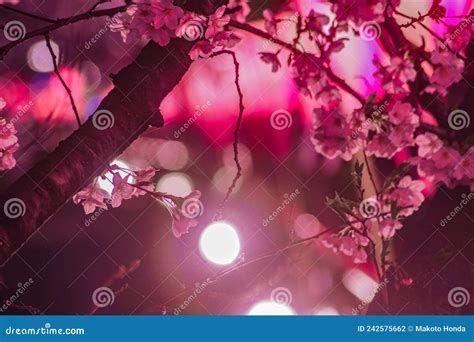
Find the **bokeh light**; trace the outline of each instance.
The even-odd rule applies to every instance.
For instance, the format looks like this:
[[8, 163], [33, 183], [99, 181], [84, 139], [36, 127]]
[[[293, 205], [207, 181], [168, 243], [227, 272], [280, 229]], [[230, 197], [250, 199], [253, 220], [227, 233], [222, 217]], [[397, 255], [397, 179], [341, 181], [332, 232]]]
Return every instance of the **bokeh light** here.
[[225, 222], [215, 222], [206, 227], [204, 231], [202, 232], [199, 243], [199, 247], [201, 252], [206, 259], [218, 265], [226, 265], [230, 264], [238, 257], [240, 250], [240, 242], [239, 237], [234, 227]]
[[360, 300], [367, 303], [371, 302], [377, 291], [378, 283], [368, 275], [362, 271], [355, 268], [348, 271], [343, 275], [343, 279], [342, 281], [345, 287], [355, 296]]
[[179, 170], [186, 166], [189, 160], [189, 155], [188, 148], [182, 143], [177, 141], [173, 141], [164, 141], [158, 151], [155, 158], [158, 165], [161, 169], [172, 170]]
[[282, 316], [295, 315], [294, 310], [288, 305], [275, 302], [271, 301], [263, 301], [256, 304], [249, 310], [248, 315], [275, 315]]
[[[113, 178], [113, 173], [109, 172], [108, 172], [103, 175], [104, 176], [99, 177], [97, 183], [100, 188], [106, 191], [110, 194], [111, 194], [114, 187], [112, 182]], [[120, 167], [120, 168], [129, 169], [129, 166], [125, 163], [119, 160], [115, 160], [109, 165], [114, 165], [114, 164]], [[118, 172], [122, 178], [125, 178], [128, 174], [127, 172], [120, 170]], [[133, 181], [130, 177], [129, 182]]]
[[159, 181], [156, 188], [156, 191], [165, 193], [180, 197], [185, 197], [190, 194], [193, 190], [193, 185], [192, 181], [189, 176], [183, 173], [177, 172], [172, 172], [163, 176]]
[[[42, 40], [37, 42], [30, 47], [28, 51], [28, 65], [33, 71], [45, 73], [54, 71], [54, 67], [50, 53], [46, 44], [46, 40]], [[59, 56], [59, 46], [51, 39], [51, 46], [56, 57], [56, 61], [58, 62]]]

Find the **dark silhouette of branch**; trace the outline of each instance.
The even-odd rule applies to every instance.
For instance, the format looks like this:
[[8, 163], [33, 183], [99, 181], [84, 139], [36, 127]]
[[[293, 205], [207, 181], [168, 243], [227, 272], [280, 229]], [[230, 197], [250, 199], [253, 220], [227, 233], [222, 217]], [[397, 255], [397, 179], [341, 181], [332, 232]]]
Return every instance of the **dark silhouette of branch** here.
[[24, 37], [18, 40], [9, 43], [0, 48], [0, 60], [2, 60], [11, 49], [26, 41], [35, 37], [44, 35], [58, 29], [77, 22], [90, 19], [94, 17], [111, 16], [122, 12], [127, 9], [128, 5], [124, 5], [117, 7], [108, 9], [100, 10], [95, 10], [89, 11], [70, 17], [56, 20], [51, 24], [35, 30], [30, 32], [27, 32]]
[[2, 8], [15, 13], [41, 21], [49, 23], [54, 23], [57, 21], [52, 19], [41, 16], [35, 15], [35, 14], [24, 11], [17, 8], [8, 6], [3, 4], [0, 4], [0, 8]]
[[[205, 283], [212, 284], [233, 273], [241, 269], [245, 268], [258, 262], [267, 259], [278, 256], [286, 251], [294, 248], [303, 244], [314, 241], [320, 238], [326, 234], [331, 233], [331, 230], [326, 230], [309, 237], [295, 241], [284, 247], [276, 250], [270, 253], [259, 256], [237, 264], [229, 267], [219, 272], [215, 276], [207, 278], [200, 283]], [[163, 307], [165, 307], [171, 303], [175, 300], [183, 296], [193, 292], [194, 288], [186, 288], [181, 291], [165, 302], [155, 306], [154, 308], [148, 309], [143, 313], [149, 314], [157, 311], [157, 310], [161, 313]]]
[[[271, 35], [248, 24], [238, 22], [234, 20], [230, 20], [229, 27], [233, 27], [242, 30], [246, 31], [255, 35], [259, 36], [285, 48], [286, 49], [294, 53], [298, 54], [303, 53], [292, 45], [272, 36]], [[342, 89], [349, 93], [351, 95], [358, 100], [361, 104], [365, 104], [365, 98], [352, 88], [343, 80], [336, 75], [334, 73], [329, 67], [326, 67], [325, 70], [329, 78]]]
[[234, 155], [234, 159], [237, 169], [237, 171], [231, 185], [230, 185], [217, 213], [215, 219], [220, 219], [224, 207], [236, 186], [237, 182], [242, 176], [242, 168], [239, 161], [238, 150], [238, 146], [240, 129], [243, 116], [243, 113], [245, 109], [243, 102], [243, 94], [241, 89], [239, 80], [240, 78], [240, 66], [234, 52], [227, 50], [222, 50], [211, 55], [211, 57], [218, 56], [224, 54], [228, 54], [232, 57], [235, 69], [235, 83], [239, 98], [239, 112], [234, 133], [233, 149]]
[[[0, 245], [0, 263], [4, 264], [24, 243], [34, 233], [76, 193], [105, 171], [109, 163], [117, 156], [151, 125], [157, 127], [163, 126], [163, 119], [159, 111], [159, 105], [181, 80], [193, 62], [188, 55], [194, 43], [183, 39], [172, 39], [169, 45], [162, 47], [153, 42], [149, 42], [130, 65], [126, 67], [113, 77], [114, 89], [103, 99], [95, 113], [78, 129], [65, 140], [50, 154], [9, 187], [0, 197]], [[212, 14], [222, 1], [217, 0], [188, 0], [183, 8], [207, 15]], [[7, 204], [13, 200], [22, 210], [6, 216]], [[116, 8], [111, 10], [93, 11], [91, 16], [107, 15], [120, 10]], [[74, 17], [75, 22], [90, 17], [90, 12]], [[44, 28], [34, 32], [45, 35], [49, 31]], [[52, 27], [56, 28], [66, 25], [61, 22]]]
[[80, 117], [71, 91], [62, 77], [59, 71], [56, 58], [57, 58], [51, 45], [49, 34], [46, 34], [45, 37], [46, 44], [50, 54], [51, 55], [55, 73], [59, 79], [61, 83], [65, 89], [69, 97], [73, 111], [74, 113], [79, 127], [81, 126], [81, 122]]

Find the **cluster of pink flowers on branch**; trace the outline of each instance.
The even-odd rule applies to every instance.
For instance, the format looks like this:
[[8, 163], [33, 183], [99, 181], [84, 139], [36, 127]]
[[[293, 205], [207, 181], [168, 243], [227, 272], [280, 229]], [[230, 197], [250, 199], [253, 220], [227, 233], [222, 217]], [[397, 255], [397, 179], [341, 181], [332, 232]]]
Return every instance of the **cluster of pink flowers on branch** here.
[[98, 179], [73, 196], [74, 203], [82, 205], [86, 214], [90, 214], [99, 209], [107, 210], [109, 206], [116, 208], [120, 206], [124, 200], [145, 195], [150, 195], [162, 204], [169, 212], [173, 220], [172, 227], [173, 234], [177, 237], [187, 233], [191, 227], [197, 226], [197, 222], [195, 213], [190, 213], [185, 204], [194, 201], [199, 201], [200, 191], [195, 191], [183, 198], [155, 191], [156, 185], [154, 179], [158, 170], [150, 167], [143, 170], [134, 171], [114, 164], [109, 167], [109, 172], [100, 177], [110, 182], [113, 187], [111, 193], [101, 188], [98, 183]]
[[[232, 1], [229, 6], [221, 6], [212, 14], [208, 17], [191, 12], [184, 11], [181, 7], [175, 6], [171, 0], [139, 0], [138, 2], [130, 6], [125, 13], [120, 15], [110, 24], [111, 30], [120, 32], [125, 42], [131, 33], [140, 38], [151, 39], [161, 46], [165, 46], [169, 43], [171, 38], [180, 37], [192, 41], [197, 41], [190, 53], [190, 57], [194, 60], [209, 57], [217, 48], [232, 48], [241, 40], [237, 35], [225, 28], [232, 18], [239, 21], [244, 21], [246, 16], [250, 11], [246, 0]], [[230, 14], [224, 14], [228, 10], [237, 9]]]
[[[18, 139], [16, 135], [17, 132], [14, 126], [11, 122], [7, 122], [4, 118], [0, 117], [0, 171], [3, 171], [11, 169], [16, 166], [16, 160], [13, 155], [19, 148]], [[0, 110], [4, 109], [6, 105], [5, 101], [0, 97]]]
[[405, 171], [405, 167], [397, 170], [388, 178], [383, 188], [376, 195], [363, 199], [364, 191], [362, 186], [363, 164], [356, 163], [355, 170], [355, 175], [360, 196], [359, 201], [354, 201], [336, 194], [334, 198], [327, 199], [328, 206], [336, 212], [344, 223], [343, 227], [337, 232], [323, 239], [322, 243], [325, 247], [330, 248], [335, 252], [351, 257], [354, 263], [366, 263], [368, 257], [366, 249], [370, 244], [374, 249], [374, 243], [371, 237], [374, 228], [383, 241], [388, 241], [395, 235], [396, 231], [403, 227], [403, 220], [417, 211], [425, 199], [422, 192], [425, 186], [424, 181], [414, 180], [409, 176], [399, 177]]

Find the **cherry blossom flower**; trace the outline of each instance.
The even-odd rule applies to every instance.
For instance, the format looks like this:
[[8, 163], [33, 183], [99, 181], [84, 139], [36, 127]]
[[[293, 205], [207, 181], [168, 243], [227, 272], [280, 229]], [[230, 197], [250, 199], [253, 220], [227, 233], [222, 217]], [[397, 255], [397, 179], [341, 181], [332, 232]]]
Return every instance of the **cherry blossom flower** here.
[[157, 171], [154, 167], [149, 167], [144, 170], [136, 171], [135, 172], [135, 182], [137, 186], [135, 189], [134, 196], [139, 196], [144, 195], [149, 192], [153, 192], [155, 188], [154, 184], [150, 182], [151, 180], [155, 175]]
[[243, 23], [245, 22], [248, 15], [250, 14], [251, 10], [249, 5], [248, 4], [249, 0], [230, 0], [229, 3], [228, 7], [229, 9], [233, 9], [239, 6], [240, 10], [236, 12], [231, 15], [231, 18], [239, 22]]
[[313, 31], [320, 32], [323, 30], [323, 26], [328, 24], [329, 22], [329, 17], [323, 14], [318, 13], [313, 10], [311, 10], [306, 19], [305, 25], [307, 29]]
[[433, 159], [437, 168], [448, 168], [452, 167], [458, 163], [460, 159], [460, 155], [458, 151], [450, 147], [442, 147], [438, 152], [433, 155]]
[[470, 180], [474, 179], [474, 147], [471, 147], [462, 157], [460, 161], [458, 162], [454, 168], [453, 173], [453, 177], [458, 180], [460, 180], [464, 178], [466, 178]]
[[114, 173], [112, 182], [114, 186], [111, 196], [112, 201], [111, 202], [111, 206], [114, 208], [119, 207], [124, 199], [129, 199], [135, 194], [136, 188], [132, 186], [129, 182], [130, 175], [126, 175], [123, 179], [119, 172]]
[[[443, 146], [436, 152], [423, 158], [413, 160], [412, 163], [417, 166], [417, 170], [419, 175], [434, 183], [443, 182], [449, 187], [454, 187], [456, 177], [462, 177], [463, 172], [460, 165], [461, 161], [461, 156], [459, 152], [453, 148], [448, 146]], [[453, 172], [447, 173], [445, 169], [453, 170]]]
[[241, 38], [232, 32], [228, 31], [221, 31], [223, 32], [219, 32], [213, 37], [212, 42], [214, 45], [223, 47], [224, 48], [228, 48], [230, 49], [236, 46], [236, 44], [240, 42]]
[[319, 82], [323, 81], [326, 75], [322, 72], [323, 68], [323, 60], [319, 58], [312, 54], [306, 53], [301, 53], [294, 56], [291, 66], [292, 75], [297, 86], [300, 92], [304, 95], [311, 95], [310, 87], [317, 87]]
[[347, 256], [352, 257], [354, 263], [365, 263], [367, 260], [367, 255], [363, 247], [367, 246], [370, 240], [364, 236], [359, 233], [355, 233], [354, 230], [347, 234], [349, 235], [341, 236], [337, 234], [333, 234], [321, 240], [321, 242], [326, 248], [330, 248], [336, 253], [341, 253]]
[[265, 24], [264, 22], [266, 32], [272, 36], [276, 36], [277, 32], [277, 24], [278, 22], [273, 12], [269, 9], [265, 9], [263, 12], [263, 16], [265, 20]]
[[86, 187], [82, 190], [73, 196], [73, 202], [76, 204], [82, 204], [85, 212], [85, 214], [90, 214], [94, 212], [98, 208], [107, 209], [107, 205], [104, 201], [110, 198], [108, 192], [98, 187], [94, 184], [90, 184], [90, 185]]
[[208, 39], [212, 38], [214, 36], [219, 32], [223, 30], [224, 26], [228, 24], [230, 20], [230, 16], [224, 14], [226, 9], [226, 5], [222, 5], [224, 6], [219, 7], [214, 14], [210, 15], [207, 29], [205, 33], [205, 37]]
[[471, 21], [473, 12], [472, 11], [468, 18], [462, 21], [454, 26], [450, 26], [447, 33], [446, 32], [446, 37], [447, 43], [451, 49], [457, 52], [463, 51], [468, 45], [474, 31], [474, 24], [472, 20]]
[[16, 160], [13, 155], [17, 150], [18, 150], [19, 146], [18, 144], [13, 144], [4, 149], [0, 149], [0, 171], [3, 171], [8, 170], [14, 168], [16, 164]]
[[425, 89], [426, 92], [431, 93], [437, 92], [443, 96], [447, 95], [447, 88], [461, 80], [464, 67], [464, 62], [456, 57], [450, 52], [447, 50], [441, 50], [438, 46], [431, 54], [431, 61], [434, 65], [434, 70], [430, 78], [430, 84]]
[[175, 36], [175, 32], [180, 18], [184, 15], [184, 11], [179, 6], [174, 6], [171, 0], [139, 0], [133, 5], [129, 6], [125, 14], [119, 16], [110, 24], [111, 30], [120, 32], [125, 42], [131, 32], [135, 32], [141, 37], [153, 40], [161, 46], [167, 45], [171, 38]]
[[420, 157], [424, 157], [429, 156], [437, 152], [443, 145], [442, 141], [435, 134], [431, 133], [427, 133], [421, 134], [416, 137], [415, 142], [418, 146], [418, 154]]
[[259, 54], [262, 61], [267, 64], [271, 64], [272, 66], [272, 72], [277, 72], [281, 67], [281, 63], [278, 58], [278, 55], [275, 53], [264, 52], [260, 52]]
[[111, 21], [108, 22], [108, 26], [112, 32], [120, 32], [123, 42], [127, 43], [131, 30], [130, 26], [133, 18], [137, 10], [137, 5], [130, 5], [124, 13], [121, 13], [113, 17]]
[[18, 143], [18, 139], [16, 135], [16, 129], [12, 123], [8, 123], [4, 118], [0, 118], [0, 171], [12, 169], [16, 165], [16, 161], [13, 155], [13, 153], [17, 151], [19, 147]]
[[396, 230], [400, 229], [402, 228], [402, 224], [398, 221], [390, 218], [386, 218], [380, 222], [380, 231], [381, 235], [383, 238], [388, 239], [392, 238], [395, 234]]
[[160, 0], [157, 2], [153, 1], [151, 4], [151, 8], [154, 14], [153, 21], [154, 27], [157, 28], [165, 27], [171, 30], [177, 29], [179, 20], [184, 14], [184, 10], [177, 6], [174, 6], [171, 0]]
[[351, 127], [348, 122], [346, 117], [341, 114], [338, 110], [329, 111], [323, 108], [318, 108], [313, 111], [314, 122], [313, 133], [311, 139], [316, 151], [327, 158], [332, 159], [336, 157], [340, 157], [347, 161], [351, 159], [353, 154], [359, 150], [359, 147], [351, 137], [352, 131]]
[[201, 40], [196, 43], [193, 47], [189, 53], [189, 55], [192, 60], [196, 60], [200, 58], [206, 58], [210, 56], [213, 52], [215, 46], [209, 42], [205, 40]]
[[167, 194], [158, 194], [154, 196], [168, 209], [173, 221], [172, 226], [172, 231], [175, 237], [178, 238], [184, 234], [188, 233], [190, 228], [197, 226], [198, 222], [197, 220], [187, 217], [190, 215], [185, 215], [182, 210], [183, 204], [184, 202], [193, 201], [199, 200], [201, 193], [198, 191], [194, 191], [184, 198], [174, 196]]
[[377, 69], [374, 73], [374, 76], [380, 79], [382, 88], [396, 98], [403, 98], [408, 93], [407, 82], [415, 79], [417, 74], [413, 63], [410, 59], [407, 52], [403, 58], [397, 56], [390, 58], [390, 63], [386, 66], [382, 65], [380, 61], [376, 58], [374, 58], [373, 62]]
[[425, 198], [422, 192], [425, 187], [424, 182], [419, 180], [414, 180], [409, 176], [404, 176], [399, 182], [394, 190], [390, 193], [390, 199], [395, 200], [398, 207], [402, 208], [399, 215], [408, 216], [414, 213], [421, 205], [425, 199]]
[[368, 155], [373, 155], [380, 158], [391, 158], [394, 154], [400, 150], [400, 148], [392, 143], [388, 135], [383, 132], [375, 135], [367, 144], [366, 151]]

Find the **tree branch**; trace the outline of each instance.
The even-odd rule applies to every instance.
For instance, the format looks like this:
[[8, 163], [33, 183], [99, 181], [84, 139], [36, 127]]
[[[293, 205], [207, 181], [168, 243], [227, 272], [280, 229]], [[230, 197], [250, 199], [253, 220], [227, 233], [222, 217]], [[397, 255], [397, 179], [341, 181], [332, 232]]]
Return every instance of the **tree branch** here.
[[245, 108], [243, 102], [243, 94], [241, 89], [239, 80], [240, 78], [240, 66], [235, 54], [235, 52], [227, 50], [223, 50], [213, 54], [209, 57], [215, 57], [224, 54], [228, 54], [232, 57], [235, 69], [235, 83], [239, 98], [239, 112], [234, 133], [234, 140], [233, 144], [234, 160], [237, 168], [237, 172], [230, 186], [227, 191], [225, 196], [216, 215], [215, 220], [220, 219], [222, 214], [222, 211], [233, 191], [236, 186], [237, 182], [242, 175], [242, 168], [239, 161], [238, 152], [238, 146], [240, 129], [243, 116], [243, 113]]
[[27, 32], [23, 38], [9, 43], [0, 48], [0, 60], [2, 60], [11, 49], [24, 42], [35, 37], [44, 35], [49, 33], [53, 31], [71, 24], [84, 20], [90, 19], [94, 17], [108, 16], [112, 16], [116, 14], [125, 11], [129, 5], [124, 5], [117, 7], [108, 9], [92, 11], [85, 12], [74, 16], [62, 19], [55, 20], [51, 25], [48, 25], [30, 32]]
[[[113, 79], [115, 87], [101, 102], [96, 112], [77, 130], [65, 140], [60, 143], [56, 150], [30, 170], [0, 196], [0, 263], [4, 264], [15, 251], [19, 249], [32, 234], [58, 210], [77, 192], [106, 170], [108, 164], [126, 148], [134, 140], [151, 125], [159, 127], [164, 124], [158, 108], [161, 102], [180, 81], [189, 68], [192, 62], [188, 54], [194, 44], [184, 39], [172, 39], [169, 45], [161, 47], [153, 42], [147, 44], [133, 62], [118, 73]], [[185, 6], [186, 10], [192, 10], [205, 14], [213, 13], [222, 2], [218, 0], [188, 0]], [[17, 204], [11, 210], [22, 210], [9, 212], [8, 204]], [[95, 11], [103, 16], [111, 10]], [[75, 17], [76, 21], [88, 16], [84, 14]], [[42, 29], [43, 34], [50, 31]], [[90, 157], [93, 150], [95, 157]]]
[[[241, 23], [234, 20], [231, 20], [228, 26], [236, 28], [253, 34], [261, 37], [281, 46], [294, 53], [302, 53], [298, 49], [294, 48], [294, 46], [279, 39], [271, 36], [271, 35], [248, 24]], [[359, 94], [352, 88], [343, 80], [333, 73], [333, 72], [328, 66], [325, 70], [329, 78], [336, 84], [341, 88], [357, 99], [362, 105], [366, 102], [363, 96]]]
[[46, 34], [45, 37], [46, 45], [52, 58], [53, 65], [55, 74], [56, 74], [67, 93], [71, 103], [72, 108], [74, 113], [79, 127], [81, 126], [81, 122], [79, 114], [71, 91], [62, 77], [59, 71], [56, 58], [57, 58], [51, 45], [49, 34]]

